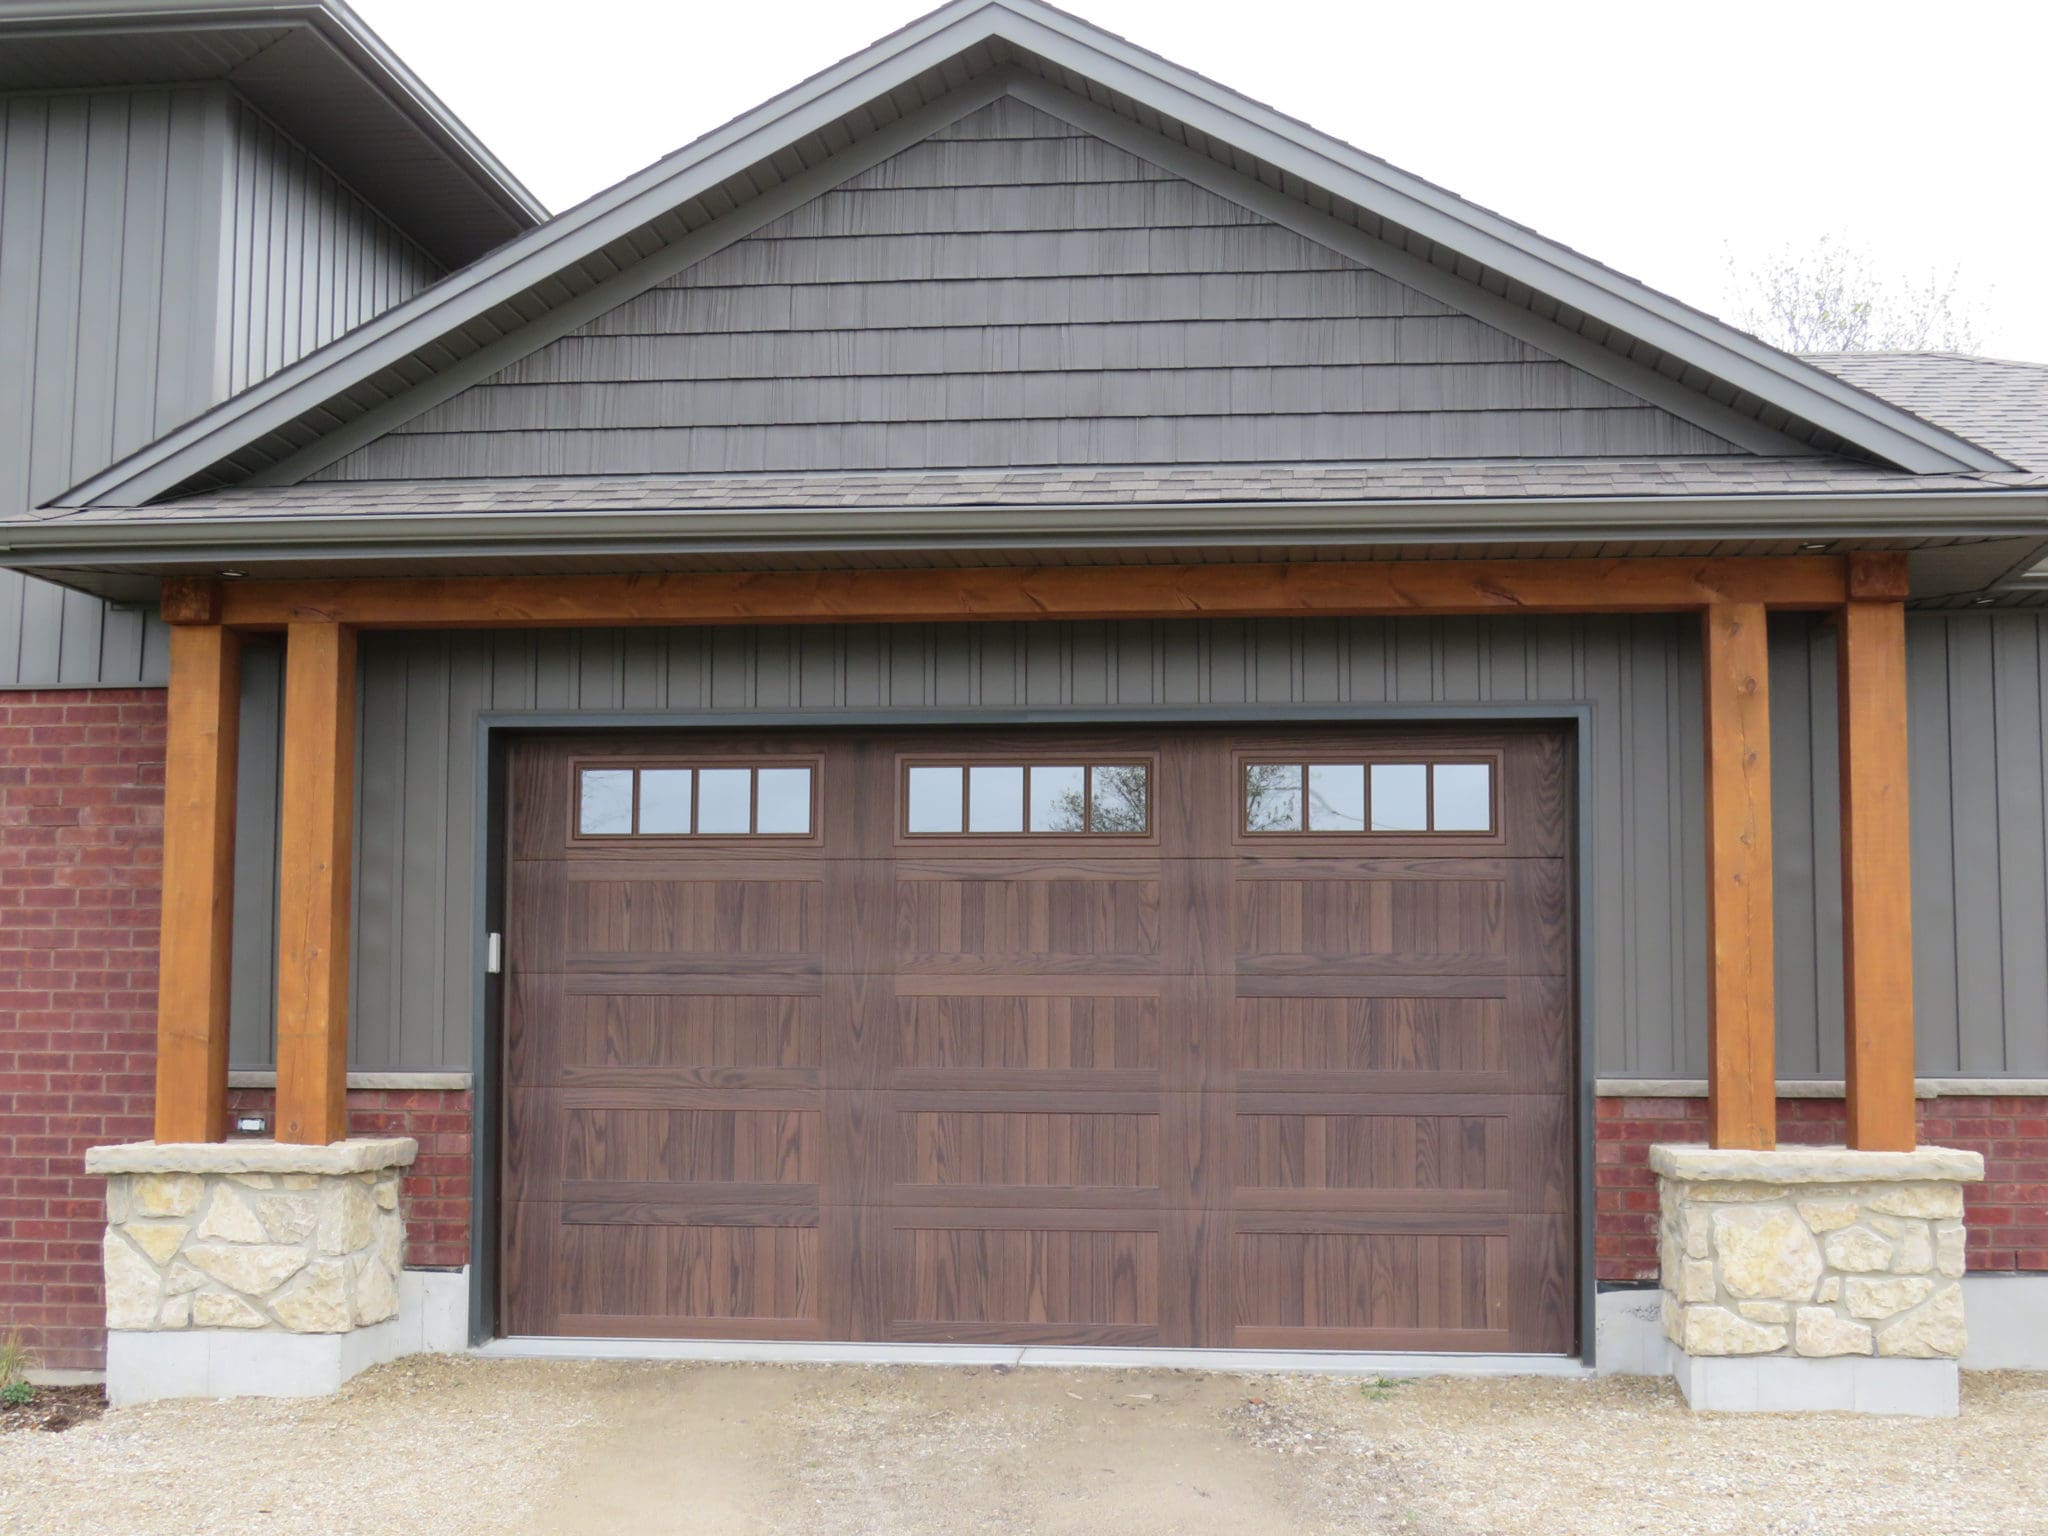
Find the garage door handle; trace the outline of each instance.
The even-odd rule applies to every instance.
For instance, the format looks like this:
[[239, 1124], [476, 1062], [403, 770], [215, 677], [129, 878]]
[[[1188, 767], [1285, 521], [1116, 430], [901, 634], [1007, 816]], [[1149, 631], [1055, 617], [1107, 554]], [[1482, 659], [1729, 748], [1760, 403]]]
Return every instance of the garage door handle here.
[[487, 937], [485, 972], [489, 975], [497, 975], [502, 973], [503, 965], [503, 947], [502, 934], [492, 931]]

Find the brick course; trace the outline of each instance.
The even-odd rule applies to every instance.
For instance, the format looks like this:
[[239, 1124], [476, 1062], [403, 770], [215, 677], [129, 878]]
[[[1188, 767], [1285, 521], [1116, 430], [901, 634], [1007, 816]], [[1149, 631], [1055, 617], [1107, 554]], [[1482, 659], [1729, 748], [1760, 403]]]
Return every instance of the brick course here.
[[83, 1173], [83, 1154], [91, 1145], [145, 1139], [151, 1134], [165, 720], [161, 689], [0, 692], [0, 1332], [18, 1327], [49, 1368], [100, 1368], [104, 1351], [100, 1245], [105, 1222], [103, 1180]]
[[[2048, 1271], [2048, 1100], [2016, 1097], [1945, 1097], [1918, 1101], [1918, 1138], [1922, 1143], [1974, 1150], [1984, 1155], [1986, 1177], [1981, 1184], [1965, 1185], [1968, 1267], [1973, 1272]], [[1657, 1279], [1657, 1183], [1647, 1166], [1648, 1147], [1656, 1141], [1705, 1142], [1707, 1122], [1705, 1099], [1603, 1097], [1597, 1101], [1595, 1254], [1598, 1279], [1628, 1281]], [[1842, 1144], [1846, 1136], [1846, 1105], [1839, 1099], [1780, 1099], [1778, 1133], [1781, 1144]]]

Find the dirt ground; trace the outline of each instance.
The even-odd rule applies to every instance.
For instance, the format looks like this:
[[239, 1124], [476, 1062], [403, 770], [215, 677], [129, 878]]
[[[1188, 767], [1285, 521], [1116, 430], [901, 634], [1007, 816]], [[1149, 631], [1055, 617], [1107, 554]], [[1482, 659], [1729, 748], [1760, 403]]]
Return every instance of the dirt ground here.
[[64, 1431], [0, 1436], [0, 1531], [111, 1536], [308, 1533], [330, 1536], [591, 1533], [620, 1536], [1010, 1532], [1269, 1536], [1323, 1533], [1655, 1533], [2015, 1536], [2048, 1531], [2048, 1375], [1969, 1375], [1960, 1421], [1692, 1416], [1664, 1381], [1434, 1380], [1377, 1384], [1347, 1378], [1154, 1372], [526, 1362], [419, 1356], [367, 1373], [331, 1400], [162, 1403], [112, 1412]]

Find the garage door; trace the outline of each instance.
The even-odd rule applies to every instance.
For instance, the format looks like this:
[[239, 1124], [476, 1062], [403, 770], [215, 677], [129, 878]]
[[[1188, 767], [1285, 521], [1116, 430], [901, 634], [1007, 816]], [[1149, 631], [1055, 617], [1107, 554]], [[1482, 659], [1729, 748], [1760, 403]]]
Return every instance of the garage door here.
[[1576, 1342], [1569, 746], [1550, 730], [1251, 732], [1173, 728], [1164, 732], [837, 734], [548, 739], [517, 748], [510, 772], [501, 1316], [510, 1335], [1564, 1352]]

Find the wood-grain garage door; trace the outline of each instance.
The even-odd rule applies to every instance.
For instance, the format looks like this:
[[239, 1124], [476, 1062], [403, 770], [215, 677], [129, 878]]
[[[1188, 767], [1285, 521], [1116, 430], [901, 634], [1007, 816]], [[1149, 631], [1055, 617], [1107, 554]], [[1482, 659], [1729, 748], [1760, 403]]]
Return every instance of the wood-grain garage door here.
[[501, 1321], [507, 1334], [1562, 1352], [1576, 1343], [1569, 746], [1550, 730], [1253, 732], [1173, 728], [1163, 732], [838, 734], [548, 739], [517, 748], [510, 777]]

